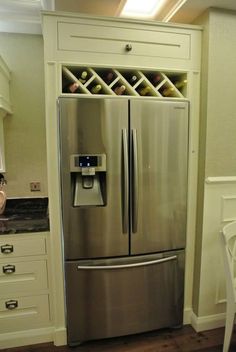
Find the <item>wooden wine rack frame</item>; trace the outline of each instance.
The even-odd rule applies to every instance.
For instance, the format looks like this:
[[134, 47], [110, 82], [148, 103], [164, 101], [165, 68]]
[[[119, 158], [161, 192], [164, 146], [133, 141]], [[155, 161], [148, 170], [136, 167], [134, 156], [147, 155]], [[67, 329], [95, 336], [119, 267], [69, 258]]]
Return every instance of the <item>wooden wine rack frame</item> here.
[[[62, 94], [96, 95], [91, 92], [92, 88], [97, 85], [101, 85], [101, 90], [96, 94], [103, 95], [110, 95], [117, 96], [113, 89], [120, 85], [124, 85], [126, 88], [122, 95], [131, 96], [138, 96], [142, 95], [140, 92], [142, 88], [148, 87], [148, 93], [145, 97], [176, 98], [182, 99], [187, 97], [187, 72], [165, 72], [154, 70], [150, 71], [142, 70], [118, 69], [110, 68], [95, 68], [80, 66], [71, 66], [67, 65], [62, 67]], [[74, 82], [79, 84], [77, 91], [72, 93], [66, 91], [66, 87]], [[82, 83], [78, 80], [83, 71], [88, 71], [86, 82]], [[105, 78], [108, 73], [109, 73], [113, 73], [113, 79], [107, 84]], [[134, 75], [138, 78], [137, 79], [134, 85], [129, 83], [129, 78]], [[152, 78], [157, 74], [160, 78], [157, 84], [153, 83]], [[177, 89], [176, 85], [183, 85]]]

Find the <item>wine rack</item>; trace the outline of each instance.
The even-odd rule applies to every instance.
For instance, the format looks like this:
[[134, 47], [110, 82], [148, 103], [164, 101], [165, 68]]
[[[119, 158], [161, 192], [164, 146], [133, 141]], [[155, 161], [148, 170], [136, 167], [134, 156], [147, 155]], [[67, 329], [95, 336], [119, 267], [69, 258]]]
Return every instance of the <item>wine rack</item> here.
[[110, 95], [117, 96], [121, 95], [132, 96], [158, 97], [171, 98], [187, 98], [187, 72], [172, 72], [152, 71], [123, 69], [86, 67], [78, 66], [62, 66], [62, 92], [63, 94]]

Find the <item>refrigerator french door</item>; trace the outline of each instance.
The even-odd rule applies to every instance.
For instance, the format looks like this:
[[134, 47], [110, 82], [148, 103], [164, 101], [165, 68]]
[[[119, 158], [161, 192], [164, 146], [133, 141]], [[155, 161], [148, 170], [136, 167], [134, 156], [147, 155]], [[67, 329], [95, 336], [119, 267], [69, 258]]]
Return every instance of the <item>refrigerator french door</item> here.
[[65, 269], [68, 344], [73, 345], [85, 340], [130, 334], [182, 324], [183, 314], [184, 270], [184, 255], [186, 230], [188, 137], [188, 103], [184, 101], [171, 101], [143, 98], [137, 99], [117, 98], [59, 97], [59, 125], [62, 215]]

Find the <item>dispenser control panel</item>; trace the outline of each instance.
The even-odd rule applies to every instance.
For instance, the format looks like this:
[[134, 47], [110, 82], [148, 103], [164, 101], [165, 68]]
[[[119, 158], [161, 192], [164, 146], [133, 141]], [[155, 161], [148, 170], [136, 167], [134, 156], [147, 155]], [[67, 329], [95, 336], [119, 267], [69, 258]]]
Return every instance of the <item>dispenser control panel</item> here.
[[75, 157], [75, 166], [84, 167], [97, 167], [98, 165], [98, 156], [90, 155], [86, 156], [79, 156]]
[[106, 171], [106, 155], [104, 154], [74, 154], [70, 156], [70, 171], [73, 172], [84, 172], [86, 173], [85, 169], [93, 169], [95, 173], [96, 172]]

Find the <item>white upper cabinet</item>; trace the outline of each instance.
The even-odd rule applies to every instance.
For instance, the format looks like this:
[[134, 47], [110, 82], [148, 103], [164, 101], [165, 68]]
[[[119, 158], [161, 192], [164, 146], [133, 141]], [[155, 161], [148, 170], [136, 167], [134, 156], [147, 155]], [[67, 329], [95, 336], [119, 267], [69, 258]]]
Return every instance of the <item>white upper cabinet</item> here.
[[12, 110], [10, 100], [10, 91], [9, 87], [10, 77], [10, 73], [9, 69], [7, 65], [4, 61], [0, 55], [0, 172], [5, 172], [5, 165], [4, 144], [4, 138], [3, 123], [3, 119], [7, 114], [11, 114]]
[[200, 70], [201, 32], [200, 27], [187, 25], [174, 24], [152, 21], [142, 21], [120, 18], [90, 17], [85, 15], [77, 14], [49, 13], [43, 12], [43, 28], [45, 43], [45, 57], [47, 61], [51, 60], [86, 63], [86, 65], [92, 67], [100, 65], [105, 66], [149, 68], [153, 68], [177, 70]]

